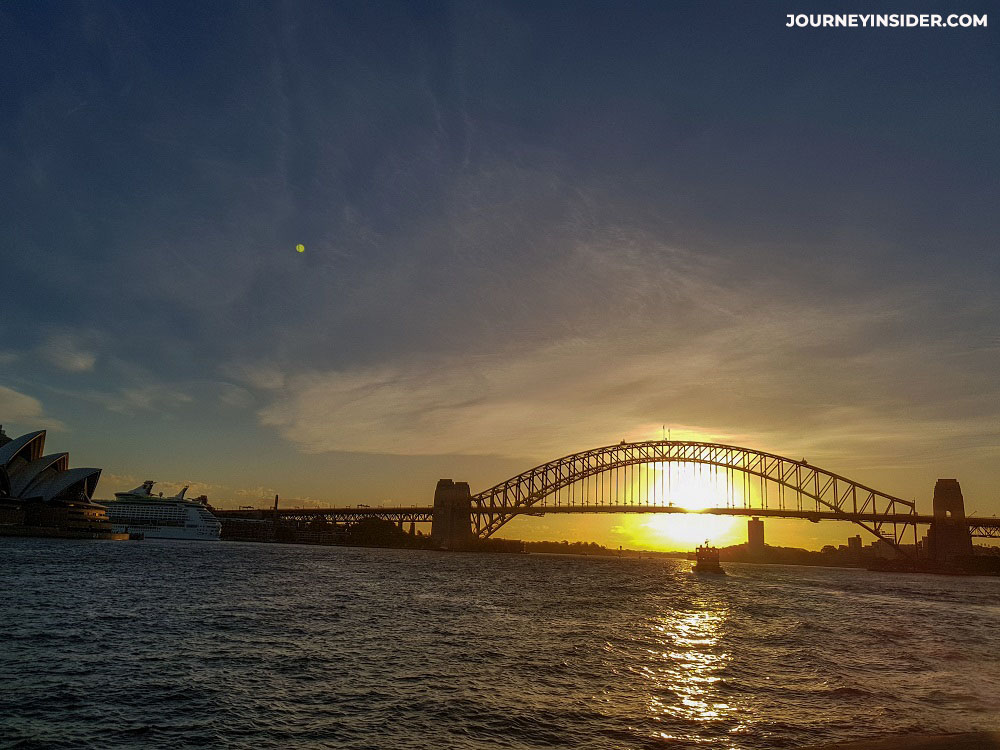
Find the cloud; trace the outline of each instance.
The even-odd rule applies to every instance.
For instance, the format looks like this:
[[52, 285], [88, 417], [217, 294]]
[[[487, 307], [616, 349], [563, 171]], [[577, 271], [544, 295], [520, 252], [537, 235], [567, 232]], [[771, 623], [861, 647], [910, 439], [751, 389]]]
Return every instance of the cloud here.
[[[289, 372], [266, 395], [272, 401], [259, 411], [259, 419], [306, 452], [341, 451], [413, 455], [454, 454], [546, 458], [614, 441], [657, 437], [662, 423], [673, 427], [675, 437], [733, 442], [793, 454], [807, 450], [810, 460], [853, 455], [852, 465], [917, 461], [944, 445], [955, 451], [1000, 444], [1000, 408], [981, 409], [996, 388], [987, 360], [957, 368], [964, 342], [908, 340], [892, 331], [912, 314], [907, 299], [893, 299], [843, 308], [778, 301], [759, 292], [703, 295], [711, 286], [687, 274], [673, 284], [643, 267], [649, 289], [696, 289], [649, 308], [650, 321], [592, 329], [588, 335], [514, 344], [492, 353], [410, 357], [367, 367]], [[966, 413], [976, 403], [979, 413]]]
[[142, 386], [122, 389], [116, 396], [111, 396], [107, 402], [109, 409], [126, 413], [137, 410], [154, 410], [169, 411], [172, 407], [192, 401], [192, 397], [171, 387], [158, 384], [151, 384]]
[[272, 390], [281, 389], [285, 384], [285, 374], [276, 368], [256, 364], [247, 364], [231, 364], [222, 368], [224, 373], [256, 389], [265, 390]]
[[254, 397], [248, 390], [239, 386], [229, 383], [220, 382], [215, 384], [215, 387], [218, 391], [218, 400], [221, 404], [238, 409], [247, 408], [254, 404]]
[[63, 429], [63, 423], [45, 416], [41, 402], [37, 399], [0, 385], [0, 414], [5, 422], [8, 421], [23, 424], [29, 424], [35, 429], [43, 428], [52, 429]]
[[50, 389], [55, 393], [99, 404], [113, 412], [129, 415], [141, 411], [161, 412], [169, 415], [176, 407], [193, 402], [193, 397], [173, 386], [160, 383], [148, 383], [122, 387], [116, 391], [82, 390]]
[[51, 337], [39, 347], [39, 352], [45, 360], [59, 368], [71, 372], [84, 372], [93, 370], [97, 358], [95, 354], [81, 349], [78, 336], [68, 334], [58, 334]]

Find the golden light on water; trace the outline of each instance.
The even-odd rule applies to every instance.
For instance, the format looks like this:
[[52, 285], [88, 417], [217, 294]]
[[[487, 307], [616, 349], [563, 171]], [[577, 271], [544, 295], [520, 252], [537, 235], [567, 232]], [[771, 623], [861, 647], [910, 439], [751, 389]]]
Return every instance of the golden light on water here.
[[[729, 718], [734, 709], [718, 692], [716, 685], [721, 678], [718, 674], [732, 656], [719, 649], [719, 641], [727, 613], [725, 607], [714, 607], [703, 611], [672, 613], [651, 624], [651, 634], [664, 648], [649, 651], [650, 667], [648, 674], [655, 686], [648, 699], [647, 710], [657, 719], [678, 719], [686, 722], [709, 723]], [[678, 737], [664, 731], [659, 738], [668, 740], [691, 741], [691, 736]]]

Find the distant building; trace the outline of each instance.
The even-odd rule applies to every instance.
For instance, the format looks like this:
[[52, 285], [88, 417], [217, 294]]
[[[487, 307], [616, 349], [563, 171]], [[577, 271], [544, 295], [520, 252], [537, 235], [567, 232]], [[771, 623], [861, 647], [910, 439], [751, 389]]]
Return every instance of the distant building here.
[[872, 554], [875, 558], [889, 560], [895, 559], [898, 554], [896, 548], [886, 540], [880, 539], [876, 539], [871, 543], [870, 548]]
[[847, 547], [849, 554], [860, 559], [862, 552], [862, 540], [860, 535], [856, 535], [848, 538], [848, 543]]
[[762, 520], [757, 517], [753, 517], [748, 522], [748, 543], [747, 547], [748, 553], [751, 559], [763, 559], [765, 555], [764, 524]]

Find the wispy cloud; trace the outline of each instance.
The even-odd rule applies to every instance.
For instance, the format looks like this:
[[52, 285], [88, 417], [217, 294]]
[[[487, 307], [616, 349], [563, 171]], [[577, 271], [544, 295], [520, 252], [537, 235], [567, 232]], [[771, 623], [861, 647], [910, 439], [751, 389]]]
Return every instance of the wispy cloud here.
[[[108, 357], [105, 369], [109, 387], [65, 387], [47, 386], [48, 390], [58, 395], [99, 405], [108, 411], [127, 416], [145, 412], [159, 414], [169, 418], [175, 416], [182, 408], [198, 403], [203, 409], [218, 407], [232, 411], [250, 408], [257, 402], [252, 392], [239, 384], [221, 379], [164, 377], [150, 367], [118, 357]], [[261, 383], [247, 375], [255, 387]]]
[[[493, 454], [542, 458], [619, 439], [654, 438], [662, 424], [685, 425], [685, 434], [703, 439], [728, 440], [792, 451], [810, 450], [813, 457], [854, 451], [863, 460], [919, 460], [923, 450], [945, 441], [954, 446], [998, 443], [1000, 407], [972, 416], [954, 414], [971, 392], [992, 388], [986, 372], [957, 374], [950, 368], [949, 343], [892, 343], [874, 333], [900, 315], [897, 304], [857, 306], [849, 311], [791, 306], [771, 300], [757, 304], [745, 295], [705, 302], [718, 312], [714, 325], [686, 330], [670, 320], [669, 306], [656, 308], [664, 325], [630, 325], [627, 334], [614, 326], [580, 336], [485, 354], [406, 359], [376, 367], [288, 373], [259, 418], [307, 452], [346, 451], [405, 454]], [[942, 391], [940, 383], [962, 381], [962, 391]], [[677, 312], [682, 318], [695, 312], [690, 308]], [[688, 279], [701, 293], [709, 288]]]
[[39, 348], [40, 355], [51, 364], [61, 369], [71, 372], [84, 372], [93, 370], [97, 359], [96, 354], [83, 348], [79, 336], [69, 333], [61, 333], [49, 337]]
[[42, 403], [37, 399], [4, 386], [0, 385], [0, 414], [5, 422], [13, 422], [28, 426], [33, 429], [64, 429], [64, 425], [60, 422], [45, 415]]
[[151, 383], [125, 387], [114, 391], [104, 391], [92, 389], [81, 390], [51, 389], [62, 395], [99, 404], [112, 412], [129, 415], [144, 411], [168, 414], [177, 406], [189, 403], [193, 400], [190, 395], [179, 390], [175, 387], [158, 383]]

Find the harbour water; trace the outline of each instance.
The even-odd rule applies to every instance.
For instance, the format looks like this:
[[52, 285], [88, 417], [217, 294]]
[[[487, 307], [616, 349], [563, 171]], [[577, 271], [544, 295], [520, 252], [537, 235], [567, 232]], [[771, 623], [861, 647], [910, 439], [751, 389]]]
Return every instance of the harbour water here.
[[996, 729], [1000, 721], [1000, 579], [881, 574], [855, 570], [730, 564], [724, 577], [692, 575], [684, 561], [532, 555], [473, 555], [358, 548], [150, 541], [135, 543], [4, 538], [0, 547], [0, 748], [415, 748], [781, 748], [897, 732]]

